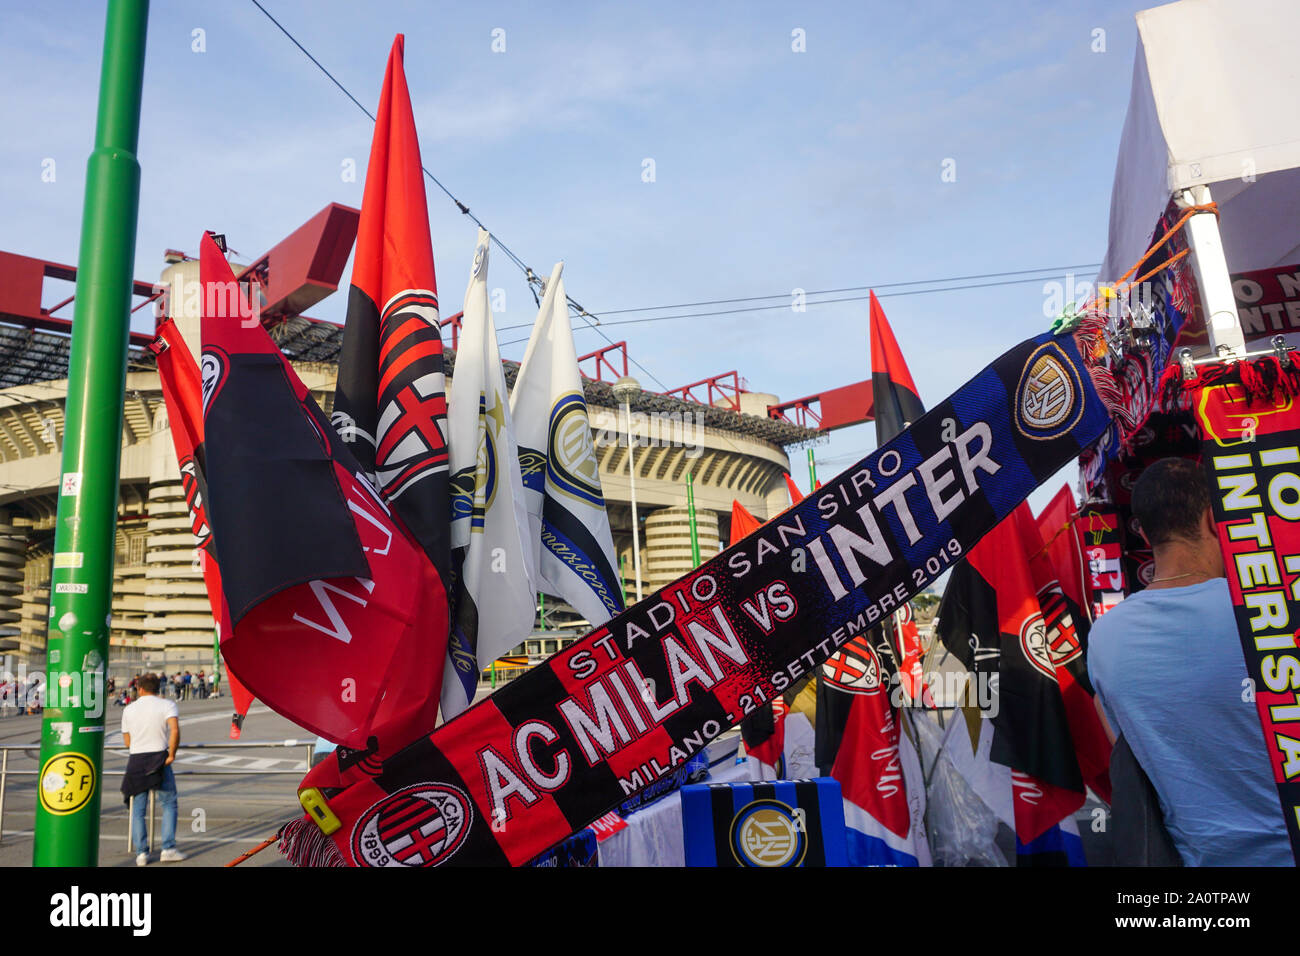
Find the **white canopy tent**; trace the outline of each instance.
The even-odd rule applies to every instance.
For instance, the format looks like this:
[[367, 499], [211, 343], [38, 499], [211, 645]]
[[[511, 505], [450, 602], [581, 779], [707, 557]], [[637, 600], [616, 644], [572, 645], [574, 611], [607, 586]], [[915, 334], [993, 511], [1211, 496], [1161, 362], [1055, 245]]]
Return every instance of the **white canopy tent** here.
[[1183, 0], [1137, 13], [1138, 42], [1131, 96], [1122, 135], [1112, 195], [1108, 247], [1098, 281], [1114, 282], [1144, 254], [1156, 224], [1172, 195], [1183, 205], [1215, 200], [1221, 213], [1216, 231], [1212, 214], [1194, 216], [1188, 227], [1207, 315], [1225, 317], [1213, 325], [1216, 341], [1241, 347], [1228, 275], [1300, 262], [1300, 60], [1294, 48], [1300, 35], [1300, 3], [1295, 0]]

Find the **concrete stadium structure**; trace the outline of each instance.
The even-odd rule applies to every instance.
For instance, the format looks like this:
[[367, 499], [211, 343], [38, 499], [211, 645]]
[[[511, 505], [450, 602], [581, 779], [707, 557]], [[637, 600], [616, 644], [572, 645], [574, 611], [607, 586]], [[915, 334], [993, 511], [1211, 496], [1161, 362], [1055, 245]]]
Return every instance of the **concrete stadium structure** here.
[[[790, 504], [782, 474], [790, 469], [786, 448], [815, 440], [819, 432], [767, 414], [776, 396], [737, 390], [731, 398], [710, 405], [644, 390], [622, 410], [607, 379], [588, 378], [585, 387], [603, 487], [628, 595], [635, 596], [628, 434], [634, 435], [635, 483], [640, 525], [642, 589], [646, 595], [693, 567], [686, 503], [686, 473], [693, 475], [700, 551], [705, 559], [727, 542], [733, 498], [761, 518], [772, 517]], [[182, 490], [164, 403], [152, 357], [136, 335], [129, 359], [121, 455], [119, 515], [111, 639], [115, 661], [159, 666], [211, 657], [213, 626]], [[64, 427], [68, 336], [57, 329], [23, 326], [5, 306], [4, 270], [0, 269], [0, 580], [0, 652], [31, 667], [43, 662]], [[328, 415], [332, 406], [342, 328], [305, 318], [298, 313], [262, 319]], [[158, 286], [169, 291], [170, 310], [194, 352], [198, 353], [198, 296], [181, 294], [198, 282], [198, 262], [170, 253]], [[540, 631], [523, 650], [536, 654], [553, 652], [566, 635]], [[548, 597], [545, 608], [575, 637], [573, 614]], [[518, 366], [506, 362], [507, 381], [512, 382]], [[347, 250], [335, 258], [340, 273]]]

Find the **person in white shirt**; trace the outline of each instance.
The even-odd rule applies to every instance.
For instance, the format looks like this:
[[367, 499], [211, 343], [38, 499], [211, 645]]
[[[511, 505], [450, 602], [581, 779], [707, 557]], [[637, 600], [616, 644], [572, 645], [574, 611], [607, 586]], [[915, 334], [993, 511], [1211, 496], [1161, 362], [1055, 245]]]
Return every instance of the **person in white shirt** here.
[[157, 790], [163, 813], [161, 862], [177, 862], [186, 858], [175, 846], [178, 813], [176, 785], [172, 768], [180, 738], [177, 703], [159, 696], [160, 678], [152, 673], [138, 678], [139, 698], [124, 709], [121, 722], [122, 741], [129, 749], [128, 765], [123, 778], [122, 792], [126, 801], [132, 803], [133, 834], [137, 866], [145, 866], [149, 861], [148, 833], [146, 819], [149, 790]]

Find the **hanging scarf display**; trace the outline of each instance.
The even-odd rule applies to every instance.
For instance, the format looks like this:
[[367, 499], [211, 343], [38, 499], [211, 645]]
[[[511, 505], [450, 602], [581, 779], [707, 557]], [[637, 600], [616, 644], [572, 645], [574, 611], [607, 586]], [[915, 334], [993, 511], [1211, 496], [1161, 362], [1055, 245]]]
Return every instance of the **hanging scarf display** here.
[[310, 771], [299, 794], [309, 815], [286, 828], [280, 848], [294, 861], [374, 866], [524, 864], [688, 761], [710, 741], [807, 675], [838, 648], [889, 616], [948, 569], [1031, 492], [1098, 438], [1111, 420], [1074, 336], [1044, 333], [1011, 349], [897, 437], [753, 534], [631, 608], [430, 734], [391, 755], [342, 750]]

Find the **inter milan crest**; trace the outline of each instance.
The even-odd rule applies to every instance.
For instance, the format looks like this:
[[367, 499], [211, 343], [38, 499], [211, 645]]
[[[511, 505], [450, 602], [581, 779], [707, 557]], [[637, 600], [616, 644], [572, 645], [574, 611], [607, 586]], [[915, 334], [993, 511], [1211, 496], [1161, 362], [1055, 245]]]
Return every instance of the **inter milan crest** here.
[[357, 860], [364, 865], [375, 867], [436, 867], [458, 852], [469, 830], [472, 813], [470, 800], [459, 788], [444, 784], [421, 784], [398, 790], [370, 808], [355, 825], [353, 836], [353, 851]]
[[603, 508], [604, 502], [599, 480], [597, 461], [592, 444], [589, 421], [585, 401], [580, 394], [574, 393], [562, 397], [552, 409], [549, 432], [548, 465], [548, 478], [558, 492], [587, 504]]
[[730, 845], [736, 861], [743, 867], [796, 867], [801, 865], [808, 848], [803, 812], [775, 799], [759, 799], [745, 806], [734, 817], [730, 832]]
[[1039, 440], [1051, 440], [1068, 433], [1078, 422], [1084, 411], [1083, 386], [1075, 367], [1062, 353], [1058, 344], [1047, 342], [1035, 349], [1027, 359], [1017, 389], [1014, 410], [1017, 429], [1026, 437]]
[[875, 694], [881, 690], [882, 682], [881, 666], [875, 651], [866, 635], [860, 635], [829, 658], [822, 666], [822, 678], [830, 686], [841, 691], [858, 694]]

